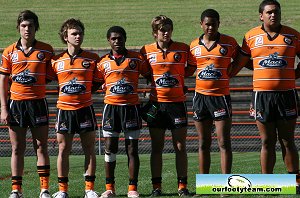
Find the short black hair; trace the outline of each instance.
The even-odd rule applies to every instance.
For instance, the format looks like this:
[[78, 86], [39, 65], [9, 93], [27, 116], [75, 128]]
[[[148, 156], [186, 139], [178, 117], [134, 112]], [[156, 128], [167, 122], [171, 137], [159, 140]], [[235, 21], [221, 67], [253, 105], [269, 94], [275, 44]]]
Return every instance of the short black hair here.
[[263, 13], [264, 9], [266, 5], [276, 5], [280, 10], [281, 8], [280, 3], [276, 0], [264, 0], [260, 3], [259, 8], [259, 13]]
[[212, 9], [207, 9], [203, 11], [201, 15], [201, 21], [203, 21], [205, 17], [208, 17], [218, 19], [216, 20], [220, 21], [220, 17], [218, 12], [216, 10]]
[[39, 23], [38, 16], [33, 12], [29, 10], [25, 10], [21, 12], [20, 12], [17, 19], [17, 29], [19, 30], [20, 25], [23, 21], [32, 20], [33, 20], [34, 25], [35, 27], [35, 31], [38, 31], [39, 29]]
[[107, 32], [107, 39], [109, 39], [111, 35], [112, 32], [119, 33], [124, 37], [125, 41], [126, 41], [127, 38], [125, 29], [123, 27], [119, 26], [113, 26], [109, 28]]

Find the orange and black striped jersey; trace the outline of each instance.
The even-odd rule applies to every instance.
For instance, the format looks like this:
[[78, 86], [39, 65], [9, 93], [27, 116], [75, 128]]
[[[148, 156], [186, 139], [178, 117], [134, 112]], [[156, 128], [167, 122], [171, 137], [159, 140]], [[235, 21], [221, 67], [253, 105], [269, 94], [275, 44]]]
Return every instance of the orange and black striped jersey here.
[[183, 89], [184, 85], [185, 69], [187, 66], [187, 61], [190, 54], [189, 46], [184, 43], [171, 41], [169, 48], [165, 51], [160, 48], [156, 42], [151, 44], [146, 45], [142, 47], [141, 52], [144, 56], [151, 67], [152, 76], [152, 80], [150, 96], [150, 100], [154, 101], [163, 102], [181, 102], [186, 100], [186, 98]]
[[82, 50], [75, 56], [71, 57], [67, 51], [53, 57], [52, 61], [52, 66], [54, 73], [52, 76], [57, 78], [59, 86], [59, 97], [57, 103], [57, 108], [65, 110], [75, 110], [92, 105], [92, 95], [91, 90], [93, 82], [101, 82], [101, 75], [97, 68], [97, 64], [100, 58], [97, 54]]
[[128, 50], [122, 57], [117, 59], [110, 53], [103, 56], [98, 64], [98, 69], [102, 74], [105, 84], [104, 83], [105, 96], [104, 103], [108, 104], [117, 105], [134, 105], [139, 104], [139, 99], [137, 91], [139, 75], [147, 76], [151, 74], [146, 62], [141, 54], [137, 52]]
[[47, 74], [51, 69], [50, 58], [54, 55], [53, 48], [48, 44], [38, 41], [34, 41], [33, 45], [28, 53], [25, 53], [23, 49], [19, 40], [18, 42], [14, 43], [5, 49], [2, 55], [2, 64], [0, 67], [0, 73], [6, 75], [10, 75], [12, 82], [10, 89], [11, 95], [11, 100], [23, 100], [40, 99], [45, 98], [46, 82]]
[[204, 95], [217, 96], [230, 95], [229, 86], [229, 77], [227, 73], [227, 69], [229, 68], [232, 61], [237, 55], [240, 48], [238, 44], [234, 38], [230, 36], [222, 34], [220, 34], [215, 42], [209, 49], [204, 45], [202, 41], [203, 35], [199, 38], [196, 39], [191, 42], [190, 48], [192, 55], [191, 59], [188, 60], [192, 64], [197, 65], [196, 80], [196, 84], [195, 91]]
[[252, 57], [253, 59], [253, 91], [279, 91], [291, 89], [295, 89], [295, 67], [294, 69], [295, 57], [296, 55], [300, 55], [300, 33], [293, 29], [289, 27], [285, 26], [281, 26], [280, 30], [277, 34], [272, 37], [264, 30], [263, 26], [259, 26], [252, 29], [246, 33], [243, 41], [242, 52], [243, 53]]

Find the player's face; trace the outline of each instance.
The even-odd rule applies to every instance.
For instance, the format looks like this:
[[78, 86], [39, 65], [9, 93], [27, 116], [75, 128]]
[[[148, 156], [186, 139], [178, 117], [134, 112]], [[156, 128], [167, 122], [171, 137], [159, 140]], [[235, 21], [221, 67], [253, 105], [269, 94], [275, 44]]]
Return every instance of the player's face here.
[[280, 25], [281, 19], [281, 10], [275, 5], [266, 5], [264, 8], [264, 9], [263, 13], [260, 13], [260, 20], [264, 22], [264, 25], [271, 27], [271, 26], [275, 27]]
[[120, 53], [124, 51], [125, 47], [125, 39], [123, 35], [119, 33], [115, 32], [113, 32], [109, 35], [111, 36], [108, 38], [109, 45], [110, 43], [111, 49], [115, 52]]
[[209, 37], [215, 37], [213, 36], [217, 35], [220, 22], [215, 18], [209, 17], [205, 17], [200, 23], [202, 29], [205, 35], [207, 35]]
[[171, 41], [172, 34], [173, 30], [171, 25], [166, 25], [164, 26], [160, 29], [159, 29], [155, 35], [155, 36], [157, 40], [157, 41], [161, 42], [165, 42], [167, 43]]
[[26, 21], [22, 21], [19, 26], [19, 31], [22, 39], [29, 40], [30, 40], [30, 41], [35, 39], [35, 32], [36, 32], [33, 20], [24, 20]]
[[65, 41], [69, 44], [70, 44], [75, 47], [80, 47], [83, 41], [84, 34], [81, 28], [79, 27], [74, 28], [76, 29], [68, 29], [67, 32], [67, 36], [65, 37]]

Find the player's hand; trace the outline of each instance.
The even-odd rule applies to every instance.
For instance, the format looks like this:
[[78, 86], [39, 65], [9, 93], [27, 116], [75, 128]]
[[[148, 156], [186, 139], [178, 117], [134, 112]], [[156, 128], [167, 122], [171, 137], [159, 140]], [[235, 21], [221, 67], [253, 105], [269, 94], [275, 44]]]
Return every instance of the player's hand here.
[[9, 116], [7, 109], [2, 107], [1, 110], [0, 124], [3, 125], [7, 125], [8, 124]]

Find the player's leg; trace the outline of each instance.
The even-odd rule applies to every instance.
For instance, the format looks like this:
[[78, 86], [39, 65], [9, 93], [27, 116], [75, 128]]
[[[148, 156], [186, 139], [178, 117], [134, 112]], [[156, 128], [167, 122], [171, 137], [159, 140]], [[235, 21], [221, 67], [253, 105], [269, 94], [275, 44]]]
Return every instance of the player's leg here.
[[12, 191], [21, 193], [22, 191], [22, 179], [24, 168], [24, 155], [26, 147], [26, 133], [27, 129], [25, 128], [20, 127], [16, 126], [10, 126], [9, 129], [9, 133], [12, 151], [11, 156], [11, 170], [12, 178], [11, 176], [12, 184]]
[[159, 128], [149, 127], [149, 129], [151, 140], [151, 149], [150, 162], [151, 174], [151, 178], [153, 187], [153, 191], [157, 189], [161, 190], [162, 186], [161, 187], [162, 181], [162, 163], [163, 165], [162, 158], [162, 154], [164, 146], [165, 138], [165, 129], [161, 128]]
[[187, 127], [182, 127], [180, 128], [172, 129], [172, 134], [173, 146], [175, 151], [176, 159], [177, 181], [178, 185], [178, 193], [180, 193], [180, 196], [186, 195], [190, 194], [189, 193], [187, 189], [187, 171], [188, 163], [186, 147], [186, 143]]
[[50, 197], [49, 188], [50, 165], [50, 162], [48, 152], [48, 125], [44, 125], [46, 126], [32, 127], [31, 129], [33, 141], [34, 148], [37, 156], [37, 167], [40, 180], [40, 188], [41, 190], [40, 197]]
[[125, 134], [125, 146], [126, 152], [128, 159], [129, 178], [128, 193], [128, 197], [135, 197], [140, 195], [137, 192], [138, 179], [140, 163], [138, 151], [138, 140], [140, 132], [140, 130], [133, 130], [131, 131], [126, 131]]
[[276, 153], [275, 148], [277, 140], [276, 124], [273, 122], [264, 122], [256, 121], [257, 127], [258, 127], [261, 139], [261, 143], [262, 143], [260, 160], [261, 164], [261, 172], [264, 174], [272, 174], [275, 165], [276, 159]]
[[58, 175], [59, 191], [62, 192], [68, 192], [68, 186], [69, 162], [69, 156], [72, 149], [72, 145], [74, 134], [64, 133], [57, 133], [57, 139], [59, 150], [58, 156], [57, 159], [57, 169]]
[[296, 145], [295, 146], [294, 134], [296, 123], [296, 119], [292, 119], [294, 120], [278, 120], [277, 124], [278, 134], [278, 138], [282, 148], [282, 153], [283, 159], [287, 168], [288, 172], [292, 172], [295, 173], [299, 171], [299, 157]]
[[213, 120], [211, 119], [206, 119], [204, 120], [198, 121], [194, 121], [195, 126], [198, 134], [198, 139], [199, 145], [198, 151], [199, 169], [199, 173], [202, 174], [208, 174], [210, 169], [211, 158], [210, 153], [210, 149], [212, 140], [211, 136], [213, 124]]
[[231, 139], [230, 135], [231, 127], [231, 122], [232, 124], [231, 118], [226, 118], [223, 120], [216, 120], [215, 123], [216, 131], [218, 142], [219, 147], [220, 151], [221, 161], [221, 170], [223, 174], [227, 174], [231, 173], [232, 163], [232, 158]]
[[80, 136], [81, 140], [81, 144], [85, 155], [85, 197], [98, 197], [98, 196], [94, 190], [94, 186], [96, 175], [95, 177], [96, 168], [96, 164], [95, 145], [95, 141], [96, 135], [95, 131], [91, 131], [89, 132], [81, 133]]

